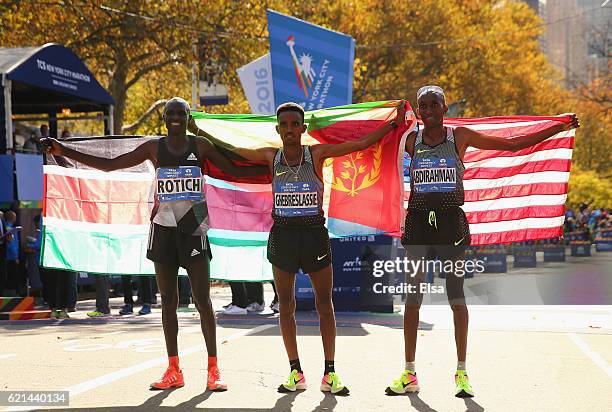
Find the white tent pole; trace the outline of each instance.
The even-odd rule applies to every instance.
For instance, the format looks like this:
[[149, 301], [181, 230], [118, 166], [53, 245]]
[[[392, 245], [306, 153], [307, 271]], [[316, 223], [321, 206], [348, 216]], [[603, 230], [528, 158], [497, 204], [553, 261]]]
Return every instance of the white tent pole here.
[[115, 134], [114, 127], [114, 105], [109, 105], [108, 114], [108, 122], [109, 126], [108, 129], [109, 130], [111, 135], [113, 135]]

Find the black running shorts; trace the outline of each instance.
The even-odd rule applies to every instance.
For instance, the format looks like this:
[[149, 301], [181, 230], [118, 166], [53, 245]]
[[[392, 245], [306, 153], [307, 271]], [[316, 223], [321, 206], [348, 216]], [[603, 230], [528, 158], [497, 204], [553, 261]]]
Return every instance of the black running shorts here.
[[[424, 211], [409, 210], [406, 217], [404, 233], [402, 237], [402, 244], [406, 250], [408, 259], [421, 260], [434, 260], [438, 258], [441, 262], [463, 260], [465, 250], [470, 244], [471, 240], [467, 218], [463, 210], [458, 207], [446, 210]], [[446, 274], [446, 291], [450, 305], [461, 305], [465, 304], [463, 289], [464, 277], [451, 274]], [[420, 272], [414, 276], [407, 276], [407, 283], [414, 286], [415, 293], [407, 293], [407, 304], [420, 304], [422, 300], [421, 285], [425, 283], [425, 272]]]
[[414, 250], [416, 255], [421, 256], [434, 253], [441, 257], [446, 257], [450, 258], [458, 255], [464, 252], [466, 247], [470, 245], [471, 240], [468, 221], [464, 211], [458, 207], [446, 210], [428, 211], [421, 211], [409, 210], [405, 222], [404, 232], [401, 241], [402, 244], [407, 251]]
[[271, 229], [268, 241], [267, 257], [271, 264], [279, 268], [284, 271], [295, 273], [301, 268], [304, 273], [311, 273], [322, 269], [331, 264], [331, 247], [327, 227], [320, 225], [303, 227], [289, 226], [285, 226], [275, 223]]
[[180, 231], [176, 228], [163, 226], [153, 223], [150, 229], [147, 251], [147, 258], [154, 262], [185, 268], [189, 263], [205, 259], [209, 261], [212, 257], [207, 236], [196, 236], [187, 234]]

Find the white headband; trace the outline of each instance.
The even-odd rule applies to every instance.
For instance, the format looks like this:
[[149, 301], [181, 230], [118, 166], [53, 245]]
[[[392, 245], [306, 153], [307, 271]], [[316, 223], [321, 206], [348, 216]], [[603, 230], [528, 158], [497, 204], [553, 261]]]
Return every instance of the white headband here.
[[433, 85], [429, 85], [420, 88], [417, 93], [417, 100], [421, 98], [422, 96], [426, 94], [431, 93], [438, 95], [444, 99], [445, 101], [445, 97], [443, 89], [441, 87]]

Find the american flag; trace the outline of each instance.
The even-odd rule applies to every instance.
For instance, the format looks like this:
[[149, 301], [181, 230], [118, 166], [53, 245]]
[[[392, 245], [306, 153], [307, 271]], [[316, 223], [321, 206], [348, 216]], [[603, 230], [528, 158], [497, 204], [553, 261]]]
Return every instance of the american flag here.
[[[497, 244], [560, 237], [562, 233], [574, 136], [574, 130], [559, 133], [532, 147], [515, 152], [477, 149], [472, 147], [468, 148], [463, 159], [466, 170], [464, 176], [465, 199], [464, 210], [470, 223], [472, 245]], [[569, 116], [546, 117], [524, 116], [446, 119], [445, 125], [452, 128], [463, 126], [485, 134], [506, 138], [525, 136], [547, 128], [556, 123], [569, 121]], [[406, 206], [410, 191], [409, 184], [405, 183], [404, 199]]]

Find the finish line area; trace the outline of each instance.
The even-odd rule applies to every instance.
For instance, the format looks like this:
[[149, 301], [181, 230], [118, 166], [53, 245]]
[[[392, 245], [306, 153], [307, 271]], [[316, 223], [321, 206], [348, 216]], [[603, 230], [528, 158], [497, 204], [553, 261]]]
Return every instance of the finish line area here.
[[[70, 411], [149, 411], [205, 409], [215, 411], [304, 411], [327, 410], [350, 411], [372, 410], [463, 411], [569, 410], [582, 411], [611, 410], [612, 401], [607, 394], [612, 392], [612, 306], [471, 306], [467, 369], [477, 397], [465, 400], [455, 398], [453, 374], [456, 360], [451, 309], [443, 305], [424, 305], [421, 310], [416, 363], [421, 389], [420, 393], [396, 397], [387, 397], [383, 391], [402, 371], [404, 364], [402, 314], [337, 313], [336, 368], [351, 391], [349, 397], [336, 397], [318, 391], [323, 369], [323, 355], [316, 312], [296, 312], [300, 358], [309, 387], [306, 391], [289, 394], [277, 394], [276, 387], [286, 379], [288, 367], [276, 316], [271, 313], [241, 316], [219, 315], [217, 321], [218, 355], [222, 375], [229, 388], [225, 393], [204, 392], [206, 355], [197, 312], [179, 312], [179, 345], [181, 364], [186, 383], [183, 388], [162, 392], [148, 391], [149, 383], [159, 378], [167, 365], [161, 322], [161, 311], [155, 308], [151, 315], [90, 319], [84, 314], [95, 306], [95, 301], [81, 301], [77, 312], [69, 320], [5, 321], [0, 323], [3, 344], [0, 354], [0, 367], [4, 371], [2, 391], [36, 391], [65, 390], [70, 392]], [[213, 307], [218, 310], [232, 298], [229, 287], [212, 288]], [[122, 298], [111, 298], [113, 314], [121, 307]], [[0, 410], [40, 410], [40, 407], [0, 407]], [[271, 287], [265, 285], [266, 302], [272, 299]]]

